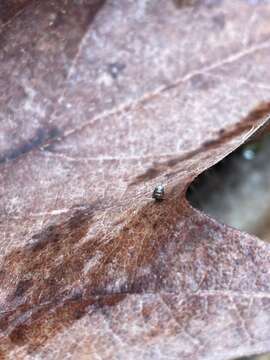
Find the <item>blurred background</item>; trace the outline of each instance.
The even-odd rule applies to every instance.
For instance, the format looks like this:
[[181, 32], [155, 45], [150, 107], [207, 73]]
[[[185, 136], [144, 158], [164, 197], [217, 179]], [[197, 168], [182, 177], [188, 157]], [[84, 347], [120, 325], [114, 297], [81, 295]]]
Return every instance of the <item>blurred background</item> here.
[[[270, 144], [270, 133], [268, 128], [248, 142], [217, 164], [198, 177], [189, 188], [187, 194], [188, 199], [193, 206], [208, 214], [220, 222], [225, 223], [238, 229], [254, 234], [266, 242], [270, 242]], [[236, 360], [270, 360], [270, 354], [246, 357]]]
[[270, 354], [264, 354], [266, 355], [261, 355], [250, 357], [243, 357], [239, 359], [236, 360], [269, 360], [270, 358]]

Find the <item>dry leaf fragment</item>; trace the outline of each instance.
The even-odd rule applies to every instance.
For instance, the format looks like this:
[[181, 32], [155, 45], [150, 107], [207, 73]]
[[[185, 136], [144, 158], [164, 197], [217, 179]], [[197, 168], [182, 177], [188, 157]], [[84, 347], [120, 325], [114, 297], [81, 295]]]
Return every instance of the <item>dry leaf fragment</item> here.
[[[7, 358], [146, 359], [224, 359], [269, 350], [269, 246], [253, 237], [219, 224], [190, 207], [185, 200], [185, 189], [197, 175], [235, 149], [265, 123], [269, 109], [269, 23], [270, 7], [267, 2], [256, 3], [249, 1], [196, 1], [183, 6], [182, 2], [165, 1], [93, 1], [80, 3], [60, 1], [26, 2], [24, 10], [1, 27], [0, 75], [1, 87], [0, 189], [1, 263], [0, 319], [2, 356]], [[150, 195], [158, 182], [166, 185], [166, 199], [160, 203], [154, 202]]]

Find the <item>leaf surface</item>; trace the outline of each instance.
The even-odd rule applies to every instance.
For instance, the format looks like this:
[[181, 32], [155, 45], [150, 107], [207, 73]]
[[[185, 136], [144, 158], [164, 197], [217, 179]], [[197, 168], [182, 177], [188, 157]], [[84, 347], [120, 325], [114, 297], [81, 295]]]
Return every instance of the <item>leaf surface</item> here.
[[[24, 3], [23, 11], [10, 16], [1, 29], [0, 74], [0, 174], [1, 278], [0, 307], [1, 350], [3, 358], [90, 359], [224, 359], [270, 350], [269, 286], [270, 281], [270, 247], [258, 239], [220, 224], [194, 209], [185, 201], [185, 191], [194, 178], [239, 146], [266, 122], [270, 107], [269, 102], [270, 7], [268, 2], [242, 1], [106, 1], [68, 2], [60, 0], [43, 2], [35, 1]], [[154, 188], [159, 182], [165, 185], [166, 199], [157, 204], [151, 197]]]

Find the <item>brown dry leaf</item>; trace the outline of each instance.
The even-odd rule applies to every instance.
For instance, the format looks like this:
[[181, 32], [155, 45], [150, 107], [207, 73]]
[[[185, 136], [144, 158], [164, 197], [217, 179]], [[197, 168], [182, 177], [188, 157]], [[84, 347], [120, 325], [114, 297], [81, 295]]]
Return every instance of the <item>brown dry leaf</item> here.
[[[1, 282], [0, 299], [1, 357], [9, 359], [193, 359], [226, 359], [270, 350], [270, 247], [256, 238], [220, 224], [190, 207], [185, 200], [185, 189], [195, 177], [241, 144], [264, 123], [269, 110], [270, 3], [263, 1], [226, 0], [176, 1], [117, 0], [107, 1], [52, 1], [3, 1], [0, 34], [0, 170]], [[166, 185], [166, 200], [156, 204], [150, 197], [157, 183]]]

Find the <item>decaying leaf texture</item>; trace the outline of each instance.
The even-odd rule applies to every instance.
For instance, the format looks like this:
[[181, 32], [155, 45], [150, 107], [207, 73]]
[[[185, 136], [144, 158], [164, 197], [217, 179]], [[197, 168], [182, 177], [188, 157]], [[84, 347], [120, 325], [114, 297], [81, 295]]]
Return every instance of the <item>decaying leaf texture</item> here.
[[[269, 284], [270, 276], [270, 247], [258, 239], [222, 225], [193, 209], [185, 200], [185, 190], [195, 177], [235, 149], [265, 123], [269, 110], [270, 3], [266, 2], [242, 1], [130, 1], [71, 1], [25, 1], [21, 8], [5, 5], [1, 29], [0, 72], [0, 158], [1, 234], [0, 348], [2, 358], [94, 359], [226, 359], [270, 350]], [[158, 204], [150, 197], [157, 183], [165, 184], [166, 199]]]

